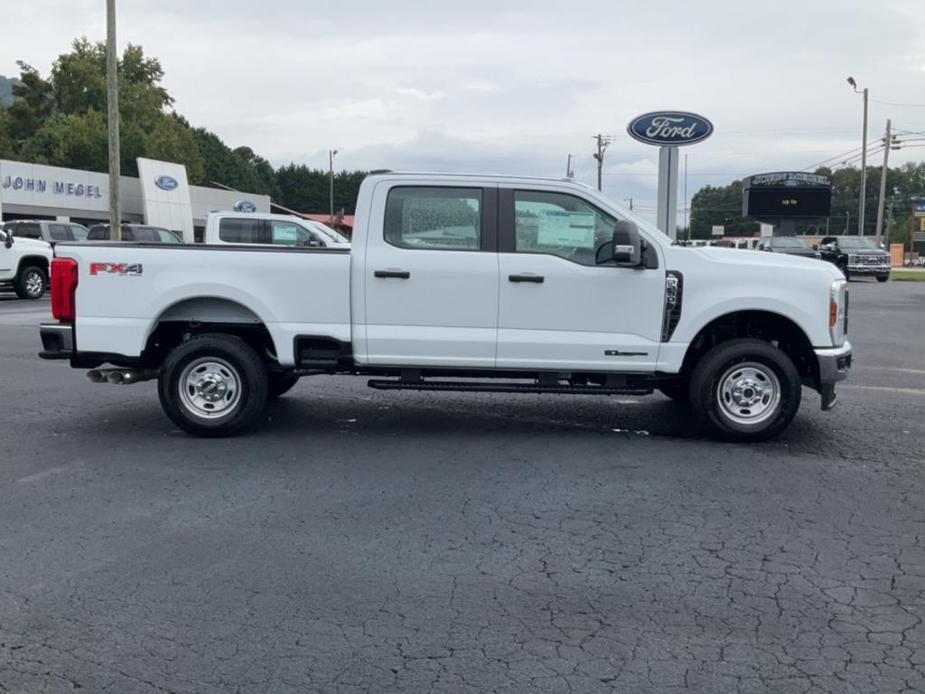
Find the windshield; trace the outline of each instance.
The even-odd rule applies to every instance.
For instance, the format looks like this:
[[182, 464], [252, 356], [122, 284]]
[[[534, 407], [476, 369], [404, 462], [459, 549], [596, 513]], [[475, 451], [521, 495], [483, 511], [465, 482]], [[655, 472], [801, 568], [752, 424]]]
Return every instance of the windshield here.
[[875, 244], [869, 239], [858, 237], [853, 238], [841, 238], [838, 242], [841, 247], [846, 249], [876, 250]]
[[770, 242], [772, 247], [777, 248], [796, 248], [803, 249], [807, 248], [806, 242], [802, 239], [790, 237], [779, 237], [774, 239]]
[[331, 241], [336, 243], [349, 244], [351, 241], [342, 235], [334, 229], [320, 222], [310, 222], [311, 227], [316, 231], [326, 237]]

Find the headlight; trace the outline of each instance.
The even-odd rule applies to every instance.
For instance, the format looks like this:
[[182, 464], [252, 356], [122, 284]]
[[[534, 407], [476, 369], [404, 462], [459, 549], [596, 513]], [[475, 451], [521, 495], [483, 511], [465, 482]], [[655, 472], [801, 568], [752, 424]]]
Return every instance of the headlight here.
[[839, 279], [832, 282], [830, 290], [829, 315], [829, 327], [831, 339], [834, 346], [841, 346], [844, 342], [847, 329], [848, 289], [847, 281], [843, 279]]

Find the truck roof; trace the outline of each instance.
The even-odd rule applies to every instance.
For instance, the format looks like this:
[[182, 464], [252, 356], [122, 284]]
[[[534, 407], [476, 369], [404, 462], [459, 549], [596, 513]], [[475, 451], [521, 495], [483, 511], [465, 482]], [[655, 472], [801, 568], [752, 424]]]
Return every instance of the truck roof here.
[[453, 172], [376, 170], [369, 173], [368, 177], [419, 177], [431, 179], [440, 179], [481, 180], [490, 179], [501, 182], [506, 181], [516, 182], [523, 181], [563, 184], [571, 184], [581, 188], [592, 189], [592, 187], [584, 183], [568, 177], [545, 177], [505, 174], [491, 173], [471, 173]]

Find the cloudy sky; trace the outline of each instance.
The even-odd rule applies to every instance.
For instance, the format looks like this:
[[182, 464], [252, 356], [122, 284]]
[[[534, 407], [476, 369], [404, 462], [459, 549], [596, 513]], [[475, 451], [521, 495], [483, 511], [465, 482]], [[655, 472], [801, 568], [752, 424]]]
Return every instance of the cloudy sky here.
[[[229, 145], [248, 145], [277, 164], [295, 161], [326, 168], [328, 148], [339, 149], [338, 167], [499, 172], [557, 176], [565, 174], [567, 154], [574, 154], [576, 177], [594, 182], [593, 135], [599, 132], [616, 136], [605, 160], [605, 191], [619, 199], [633, 197], [642, 211], [654, 207], [658, 150], [629, 139], [624, 130], [632, 116], [664, 107], [698, 112], [713, 120], [716, 130], [711, 140], [687, 148], [690, 191], [766, 170], [801, 169], [859, 146], [862, 104], [844, 80], [850, 74], [871, 91], [870, 137], [881, 136], [886, 117], [905, 130], [925, 130], [925, 33], [921, 0], [773, 0], [625, 2], [470, 0], [464, 3], [351, 0], [332, 2], [317, 0], [119, 0], [119, 42], [140, 44], [162, 62], [177, 111], [220, 134]], [[15, 60], [24, 59], [44, 72], [76, 35], [101, 40], [105, 34], [104, 0], [31, 0], [5, 4], [0, 49], [0, 74], [16, 74]], [[925, 149], [895, 152], [896, 161], [922, 158]]]

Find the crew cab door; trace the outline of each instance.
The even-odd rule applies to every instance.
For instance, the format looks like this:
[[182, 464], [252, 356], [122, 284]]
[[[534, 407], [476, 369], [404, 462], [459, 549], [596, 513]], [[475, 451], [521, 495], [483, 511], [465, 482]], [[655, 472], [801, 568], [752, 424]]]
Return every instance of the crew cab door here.
[[[657, 269], [618, 268], [611, 259], [596, 263], [596, 250], [611, 240], [616, 218], [577, 195], [538, 188], [500, 188], [499, 193], [500, 296], [497, 367], [601, 371], [650, 371], [656, 368], [664, 309], [665, 273], [663, 260]], [[657, 253], [654, 242], [649, 252]]]
[[401, 184], [397, 182], [382, 182], [374, 191], [363, 262], [352, 270], [362, 278], [361, 288], [366, 304], [355, 315], [355, 343], [357, 360], [373, 365], [441, 366], [483, 368], [494, 367], [497, 331], [498, 297], [497, 218], [497, 190], [496, 186]]

